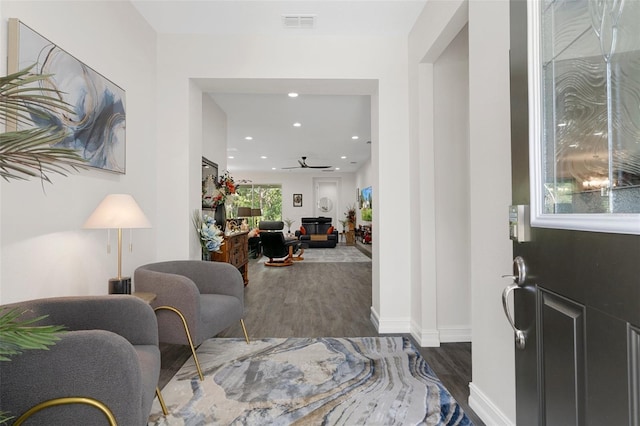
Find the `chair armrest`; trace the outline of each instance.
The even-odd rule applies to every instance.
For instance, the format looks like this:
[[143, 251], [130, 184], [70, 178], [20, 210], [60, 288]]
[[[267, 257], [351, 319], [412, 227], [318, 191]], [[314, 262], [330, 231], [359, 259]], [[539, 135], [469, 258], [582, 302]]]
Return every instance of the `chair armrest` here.
[[68, 330], [107, 330], [122, 336], [132, 344], [158, 345], [157, 330], [157, 322], [154, 312], [147, 303], [136, 297], [128, 295], [106, 295], [104, 296], [89, 296], [49, 298], [32, 300], [3, 306], [7, 308], [16, 307], [25, 311], [23, 318], [30, 318], [45, 315], [48, 317], [38, 324], [50, 324], [63, 326]]
[[200, 291], [191, 279], [181, 274], [175, 273], [161, 272], [145, 269], [141, 267], [134, 272], [134, 283], [136, 291], [154, 293], [158, 297], [150, 304], [154, 308], [161, 306], [170, 306], [176, 308], [184, 315], [189, 327], [195, 327], [200, 320]]
[[[126, 339], [112, 332], [100, 330], [70, 331], [62, 335], [60, 340], [48, 350], [29, 350], [20, 355], [12, 357], [12, 361], [2, 363], [1, 369], [0, 400], [0, 410], [10, 411], [12, 415], [18, 416], [37, 404], [50, 399], [64, 397], [91, 397], [105, 404], [114, 414], [118, 423], [124, 425], [145, 424], [148, 413], [142, 413], [141, 405], [143, 389], [142, 374], [135, 349]], [[39, 424], [78, 424], [78, 419], [82, 419], [82, 425], [105, 425], [105, 416], [94, 408], [75, 404], [61, 407], [50, 408], [34, 415], [31, 419]]]

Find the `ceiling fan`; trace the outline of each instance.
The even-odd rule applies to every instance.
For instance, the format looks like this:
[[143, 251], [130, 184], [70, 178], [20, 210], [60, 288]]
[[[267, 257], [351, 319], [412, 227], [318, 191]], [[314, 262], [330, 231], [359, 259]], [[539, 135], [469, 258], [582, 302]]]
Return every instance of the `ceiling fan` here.
[[306, 169], [304, 168], [319, 169], [327, 169], [333, 167], [331, 166], [315, 166], [307, 165], [306, 161], [307, 157], [306, 156], [302, 156], [300, 160], [298, 160], [299, 166], [291, 167], [285, 167], [282, 169], [294, 169], [299, 168]]

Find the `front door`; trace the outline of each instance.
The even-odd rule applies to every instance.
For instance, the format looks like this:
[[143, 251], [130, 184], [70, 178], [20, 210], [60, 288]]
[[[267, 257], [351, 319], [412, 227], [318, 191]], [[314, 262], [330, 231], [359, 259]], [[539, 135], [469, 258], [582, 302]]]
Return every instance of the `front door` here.
[[[535, 223], [531, 228], [529, 242], [513, 242], [514, 256], [519, 256], [526, 267], [527, 276], [518, 288], [513, 291], [515, 327], [524, 332], [524, 346], [516, 348], [517, 425], [640, 425], [640, 217], [640, 2], [616, 0], [552, 0], [538, 2], [539, 19], [533, 22], [544, 30], [540, 44], [539, 91], [529, 90], [527, 27], [531, 25], [532, 2], [511, 0], [511, 103], [513, 204], [531, 206], [530, 213]], [[541, 157], [530, 165], [530, 143], [543, 145], [531, 155]], [[532, 108], [540, 108], [539, 121], [532, 119]], [[539, 97], [539, 103], [529, 103], [533, 96]]]

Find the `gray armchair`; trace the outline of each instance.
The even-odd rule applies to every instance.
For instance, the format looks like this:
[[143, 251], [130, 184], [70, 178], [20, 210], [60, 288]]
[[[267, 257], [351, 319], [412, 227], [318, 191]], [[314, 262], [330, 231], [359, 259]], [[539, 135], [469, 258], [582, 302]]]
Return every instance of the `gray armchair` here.
[[190, 346], [201, 380], [202, 375], [195, 350], [203, 341], [216, 335], [234, 323], [240, 320], [246, 341], [249, 342], [243, 319], [244, 315], [244, 281], [238, 269], [227, 263], [189, 260], [159, 262], [140, 266], [134, 271], [134, 284], [136, 292], [148, 292], [158, 295], [151, 305], [157, 312], [160, 342]]
[[[0, 409], [18, 417], [34, 406], [48, 400], [70, 397], [92, 398], [105, 405], [113, 414], [118, 425], [146, 425], [151, 408], [160, 373], [160, 352], [158, 346], [157, 321], [153, 311], [147, 303], [133, 296], [125, 295], [51, 298], [28, 301], [2, 306], [6, 308], [18, 307], [26, 312], [21, 318], [32, 318], [44, 315], [49, 316], [37, 324], [64, 325], [67, 330], [50, 350], [30, 350], [13, 357], [11, 361], [0, 363]], [[106, 425], [106, 416], [93, 406], [82, 404], [71, 404], [48, 408], [38, 412], [26, 420], [25, 425]]]

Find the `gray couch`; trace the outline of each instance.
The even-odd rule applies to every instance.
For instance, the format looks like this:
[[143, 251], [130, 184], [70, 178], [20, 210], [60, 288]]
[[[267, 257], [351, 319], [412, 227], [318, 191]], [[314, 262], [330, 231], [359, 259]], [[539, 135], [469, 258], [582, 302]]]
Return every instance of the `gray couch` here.
[[[27, 312], [20, 318], [31, 318], [48, 315], [40, 324], [64, 325], [67, 330], [58, 342], [48, 350], [30, 350], [13, 357], [11, 361], [0, 363], [0, 410], [19, 416], [30, 408], [46, 400], [64, 397], [90, 397], [103, 403], [113, 412], [118, 425], [127, 426], [146, 425], [158, 382], [160, 370], [160, 356], [156, 315], [147, 303], [131, 295], [109, 295], [105, 296], [50, 298], [5, 305], [1, 308], [19, 307]], [[24, 425], [106, 425], [106, 417], [95, 408], [85, 405], [74, 404], [48, 408], [32, 416]]]

